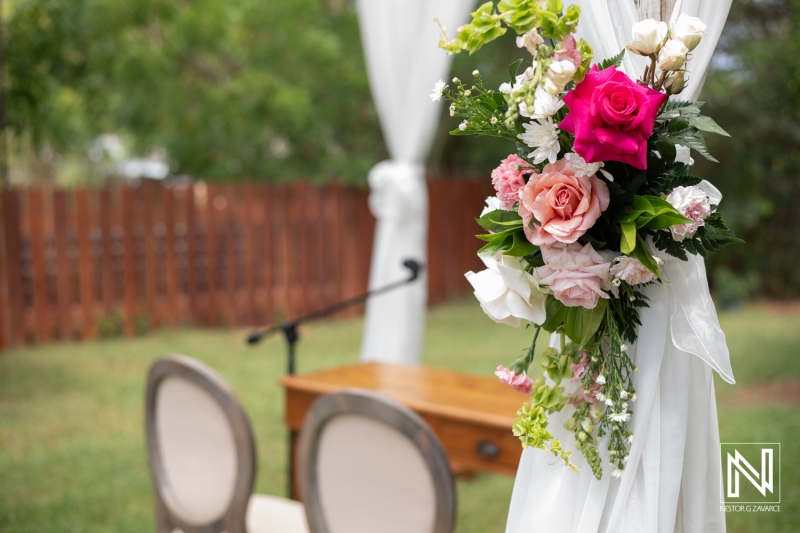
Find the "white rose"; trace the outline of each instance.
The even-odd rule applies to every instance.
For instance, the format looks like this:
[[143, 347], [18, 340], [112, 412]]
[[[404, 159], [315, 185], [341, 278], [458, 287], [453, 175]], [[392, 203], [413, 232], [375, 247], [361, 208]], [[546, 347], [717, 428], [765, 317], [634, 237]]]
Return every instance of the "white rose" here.
[[692, 221], [682, 224], [677, 224], [669, 227], [673, 239], [680, 242], [686, 238], [692, 238], [700, 227], [704, 225], [704, 219], [708, 217], [711, 213], [711, 209], [709, 196], [704, 190], [697, 186], [692, 186], [686, 187], [678, 186], [665, 199], [682, 215]]
[[577, 70], [573, 62], [569, 60], [563, 60], [561, 61], [553, 61], [550, 65], [547, 72], [544, 87], [551, 94], [556, 94], [562, 91], [565, 87], [573, 78]]
[[675, 39], [669, 39], [661, 49], [658, 56], [657, 66], [663, 71], [675, 71], [681, 68], [684, 64], [689, 50], [682, 41]]
[[632, 30], [632, 41], [628, 44], [627, 48], [631, 51], [640, 55], [647, 56], [657, 53], [661, 46], [668, 32], [668, 27], [666, 23], [652, 19], [647, 19], [634, 24]]
[[533, 29], [522, 35], [517, 37], [516, 42], [519, 49], [525, 47], [532, 55], [536, 56], [538, 52], [538, 46], [544, 43], [543, 39], [536, 29]]
[[671, 38], [681, 40], [690, 51], [694, 50], [701, 40], [707, 33], [707, 27], [699, 18], [693, 17], [683, 13], [672, 26], [671, 31]]
[[537, 324], [542, 324], [546, 317], [545, 305], [546, 295], [540, 287], [538, 277], [524, 270], [523, 259], [498, 254], [480, 253], [479, 256], [488, 268], [478, 273], [467, 272], [465, 276], [474, 289], [474, 293], [485, 313], [496, 322], [518, 327], [523, 320]]

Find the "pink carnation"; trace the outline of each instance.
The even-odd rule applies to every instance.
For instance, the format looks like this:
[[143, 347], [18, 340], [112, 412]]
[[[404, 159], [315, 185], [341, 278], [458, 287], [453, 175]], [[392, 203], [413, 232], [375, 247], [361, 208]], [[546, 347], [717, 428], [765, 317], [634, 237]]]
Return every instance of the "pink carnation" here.
[[647, 140], [652, 134], [659, 108], [667, 100], [667, 95], [637, 83], [613, 66], [601, 71], [594, 65], [584, 80], [564, 96], [563, 100], [570, 112], [559, 124], [560, 129], [575, 134], [574, 150], [589, 163], [613, 160], [626, 163], [640, 169], [647, 169]]
[[493, 170], [491, 176], [493, 185], [497, 193], [497, 197], [501, 202], [505, 210], [511, 210], [519, 198], [519, 190], [525, 186], [526, 180], [525, 176], [536, 171], [527, 161], [516, 155], [512, 154], [502, 161], [499, 167]]
[[499, 378], [502, 383], [512, 386], [518, 392], [529, 394], [531, 393], [533, 383], [530, 377], [525, 373], [519, 374], [515, 374], [512, 370], [507, 368], [500, 364], [495, 371], [495, 375]]
[[589, 243], [583, 246], [577, 243], [571, 244], [557, 244], [550, 246], [542, 246], [541, 250], [544, 262], [544, 266], [537, 268], [536, 272], [540, 279], [540, 284], [548, 286], [557, 300], [570, 307], [581, 306], [588, 309], [595, 308], [600, 298], [610, 298], [604, 289], [609, 289], [610, 275], [610, 262], [605, 260]]
[[[648, 269], [635, 257], [623, 256], [615, 258], [610, 270], [611, 276], [632, 285], [647, 283], [656, 279], [656, 275]], [[653, 258], [656, 264], [660, 268], [664, 264], [663, 260], [654, 256]]]
[[520, 193], [520, 202], [519, 213], [522, 217], [524, 230], [529, 241], [538, 246], [558, 242], [573, 243], [595, 224], [600, 215], [609, 205], [609, 192], [605, 183], [594, 175], [587, 177], [576, 176], [582, 169], [574, 168], [568, 160], [562, 159], [555, 163], [546, 165], [541, 174], [532, 176]]

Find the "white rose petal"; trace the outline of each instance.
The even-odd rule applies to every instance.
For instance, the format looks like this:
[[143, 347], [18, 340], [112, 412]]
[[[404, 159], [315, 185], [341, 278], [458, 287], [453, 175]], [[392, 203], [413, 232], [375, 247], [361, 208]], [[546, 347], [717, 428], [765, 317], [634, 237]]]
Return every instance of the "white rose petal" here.
[[480, 215], [482, 217], [488, 213], [491, 212], [504, 209], [502, 202], [497, 196], [491, 196], [486, 198], [486, 205]]
[[661, 46], [668, 32], [668, 27], [666, 23], [652, 19], [647, 19], [634, 24], [632, 30], [632, 40], [627, 47], [631, 51], [640, 55], [647, 56], [657, 53]]
[[701, 40], [707, 33], [707, 26], [699, 18], [690, 16], [683, 12], [672, 26], [671, 31], [671, 35], [673, 39], [677, 39], [683, 42], [690, 51], [694, 50]]
[[537, 324], [543, 323], [546, 317], [545, 304], [547, 295], [539, 285], [538, 278], [525, 270], [521, 259], [500, 254], [481, 253], [479, 256], [488, 268], [477, 273], [469, 272], [464, 275], [474, 289], [474, 293], [485, 313], [496, 322], [518, 327], [523, 320]]
[[689, 50], [682, 41], [675, 39], [669, 39], [660, 51], [658, 56], [657, 67], [663, 71], [675, 71], [683, 67]]

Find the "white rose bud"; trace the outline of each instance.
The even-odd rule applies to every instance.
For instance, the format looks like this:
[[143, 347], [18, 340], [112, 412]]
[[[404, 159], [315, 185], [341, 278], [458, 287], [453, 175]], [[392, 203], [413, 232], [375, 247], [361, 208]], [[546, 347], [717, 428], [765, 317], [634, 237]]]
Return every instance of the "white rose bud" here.
[[569, 60], [553, 61], [547, 71], [544, 87], [551, 94], [557, 94], [562, 91], [565, 87], [573, 78], [577, 70], [573, 62]]
[[632, 30], [632, 40], [627, 47], [630, 51], [640, 55], [647, 56], [657, 53], [668, 33], [668, 27], [666, 23], [652, 19], [647, 19], [642, 21], [635, 23]]
[[667, 93], [671, 95], [678, 94], [684, 90], [686, 84], [685, 75], [685, 71], [680, 70], [671, 73], [665, 78], [664, 87]]
[[683, 67], [689, 50], [682, 41], [675, 39], [669, 39], [661, 49], [658, 56], [657, 66], [663, 71], [676, 71]]
[[672, 27], [671, 32], [671, 37], [681, 41], [685, 44], [689, 51], [693, 51], [707, 32], [707, 26], [698, 18], [682, 13]]

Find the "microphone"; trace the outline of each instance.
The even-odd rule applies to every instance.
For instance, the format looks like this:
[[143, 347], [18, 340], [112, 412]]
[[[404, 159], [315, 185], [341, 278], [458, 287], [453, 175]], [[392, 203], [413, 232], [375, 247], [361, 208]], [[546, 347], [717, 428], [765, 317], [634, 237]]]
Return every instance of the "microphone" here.
[[408, 282], [414, 281], [418, 278], [420, 273], [423, 268], [423, 265], [415, 259], [408, 259], [403, 262], [403, 266], [407, 268], [411, 271], [411, 276], [408, 280]]

